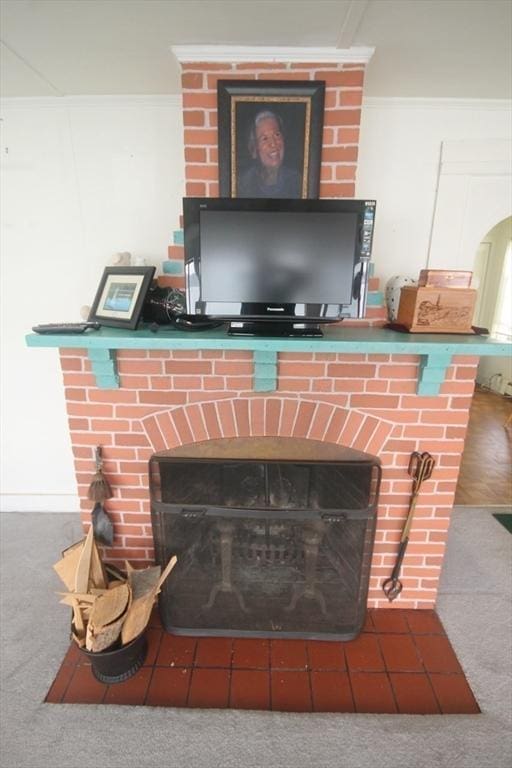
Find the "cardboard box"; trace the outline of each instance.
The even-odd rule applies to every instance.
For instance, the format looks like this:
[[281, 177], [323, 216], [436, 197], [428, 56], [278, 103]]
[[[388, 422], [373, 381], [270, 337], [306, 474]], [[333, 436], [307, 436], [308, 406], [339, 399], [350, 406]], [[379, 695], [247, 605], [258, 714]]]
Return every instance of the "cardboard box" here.
[[470, 288], [473, 273], [469, 271], [441, 270], [435, 270], [425, 269], [420, 271], [418, 283], [419, 287], [455, 288]]
[[477, 294], [476, 289], [417, 287], [408, 286], [401, 289], [397, 323], [405, 327], [412, 332], [435, 333], [472, 333], [472, 323]]

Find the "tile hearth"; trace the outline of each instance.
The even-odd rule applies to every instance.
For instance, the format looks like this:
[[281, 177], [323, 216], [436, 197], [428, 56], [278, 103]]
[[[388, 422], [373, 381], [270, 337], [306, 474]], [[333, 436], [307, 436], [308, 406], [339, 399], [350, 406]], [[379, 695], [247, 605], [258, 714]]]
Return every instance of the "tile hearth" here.
[[158, 612], [154, 612], [147, 632], [149, 648], [144, 666], [127, 682], [107, 686], [97, 681], [85, 656], [72, 644], [45, 699], [47, 703], [77, 703], [139, 705], [169, 707], [269, 710], [291, 712], [341, 712], [403, 714], [478, 714], [480, 710], [442, 625], [435, 612], [431, 610], [369, 609], [364, 630], [355, 640], [346, 643], [336, 642], [173, 636], [163, 631]]

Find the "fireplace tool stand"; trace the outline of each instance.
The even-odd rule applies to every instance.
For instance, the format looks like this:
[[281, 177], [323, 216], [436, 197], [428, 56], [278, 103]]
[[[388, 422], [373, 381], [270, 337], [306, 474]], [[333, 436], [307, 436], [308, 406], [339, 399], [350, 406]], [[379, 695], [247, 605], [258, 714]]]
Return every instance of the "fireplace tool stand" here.
[[391, 577], [384, 581], [382, 588], [389, 601], [392, 602], [402, 591], [403, 585], [399, 578], [402, 563], [409, 540], [409, 534], [412, 523], [417, 500], [421, 485], [424, 481], [430, 478], [435, 464], [434, 458], [427, 452], [422, 453], [414, 452], [411, 456], [408, 468], [409, 475], [413, 477], [413, 489], [410, 503], [409, 510], [400, 540], [400, 545], [395, 565], [392, 572]]

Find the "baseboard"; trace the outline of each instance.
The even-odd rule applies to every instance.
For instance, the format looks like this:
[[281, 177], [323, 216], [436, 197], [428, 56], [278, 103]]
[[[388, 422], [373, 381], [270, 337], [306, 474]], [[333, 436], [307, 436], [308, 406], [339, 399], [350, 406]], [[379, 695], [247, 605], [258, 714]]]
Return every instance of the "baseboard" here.
[[47, 512], [60, 513], [79, 512], [80, 508], [78, 495], [72, 494], [50, 494], [43, 493], [39, 494], [0, 494], [0, 512]]

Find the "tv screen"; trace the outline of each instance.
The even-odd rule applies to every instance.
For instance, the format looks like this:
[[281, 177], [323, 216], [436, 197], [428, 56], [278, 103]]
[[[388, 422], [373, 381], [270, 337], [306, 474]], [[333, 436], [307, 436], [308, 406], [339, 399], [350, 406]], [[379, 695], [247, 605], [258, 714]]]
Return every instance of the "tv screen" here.
[[361, 308], [361, 281], [370, 257], [375, 205], [374, 201], [336, 200], [277, 200], [218, 198], [184, 198], [185, 261], [187, 312], [191, 315], [204, 315], [258, 322], [289, 322], [316, 323], [333, 321], [358, 314]]
[[229, 302], [236, 298], [239, 302], [270, 303], [345, 303], [351, 301], [351, 293], [357, 218], [356, 213], [343, 213], [335, 217], [326, 213], [312, 212], [307, 215], [299, 212], [279, 211], [271, 216], [261, 211], [202, 211], [200, 215], [201, 247], [201, 276], [202, 300], [208, 302]]

